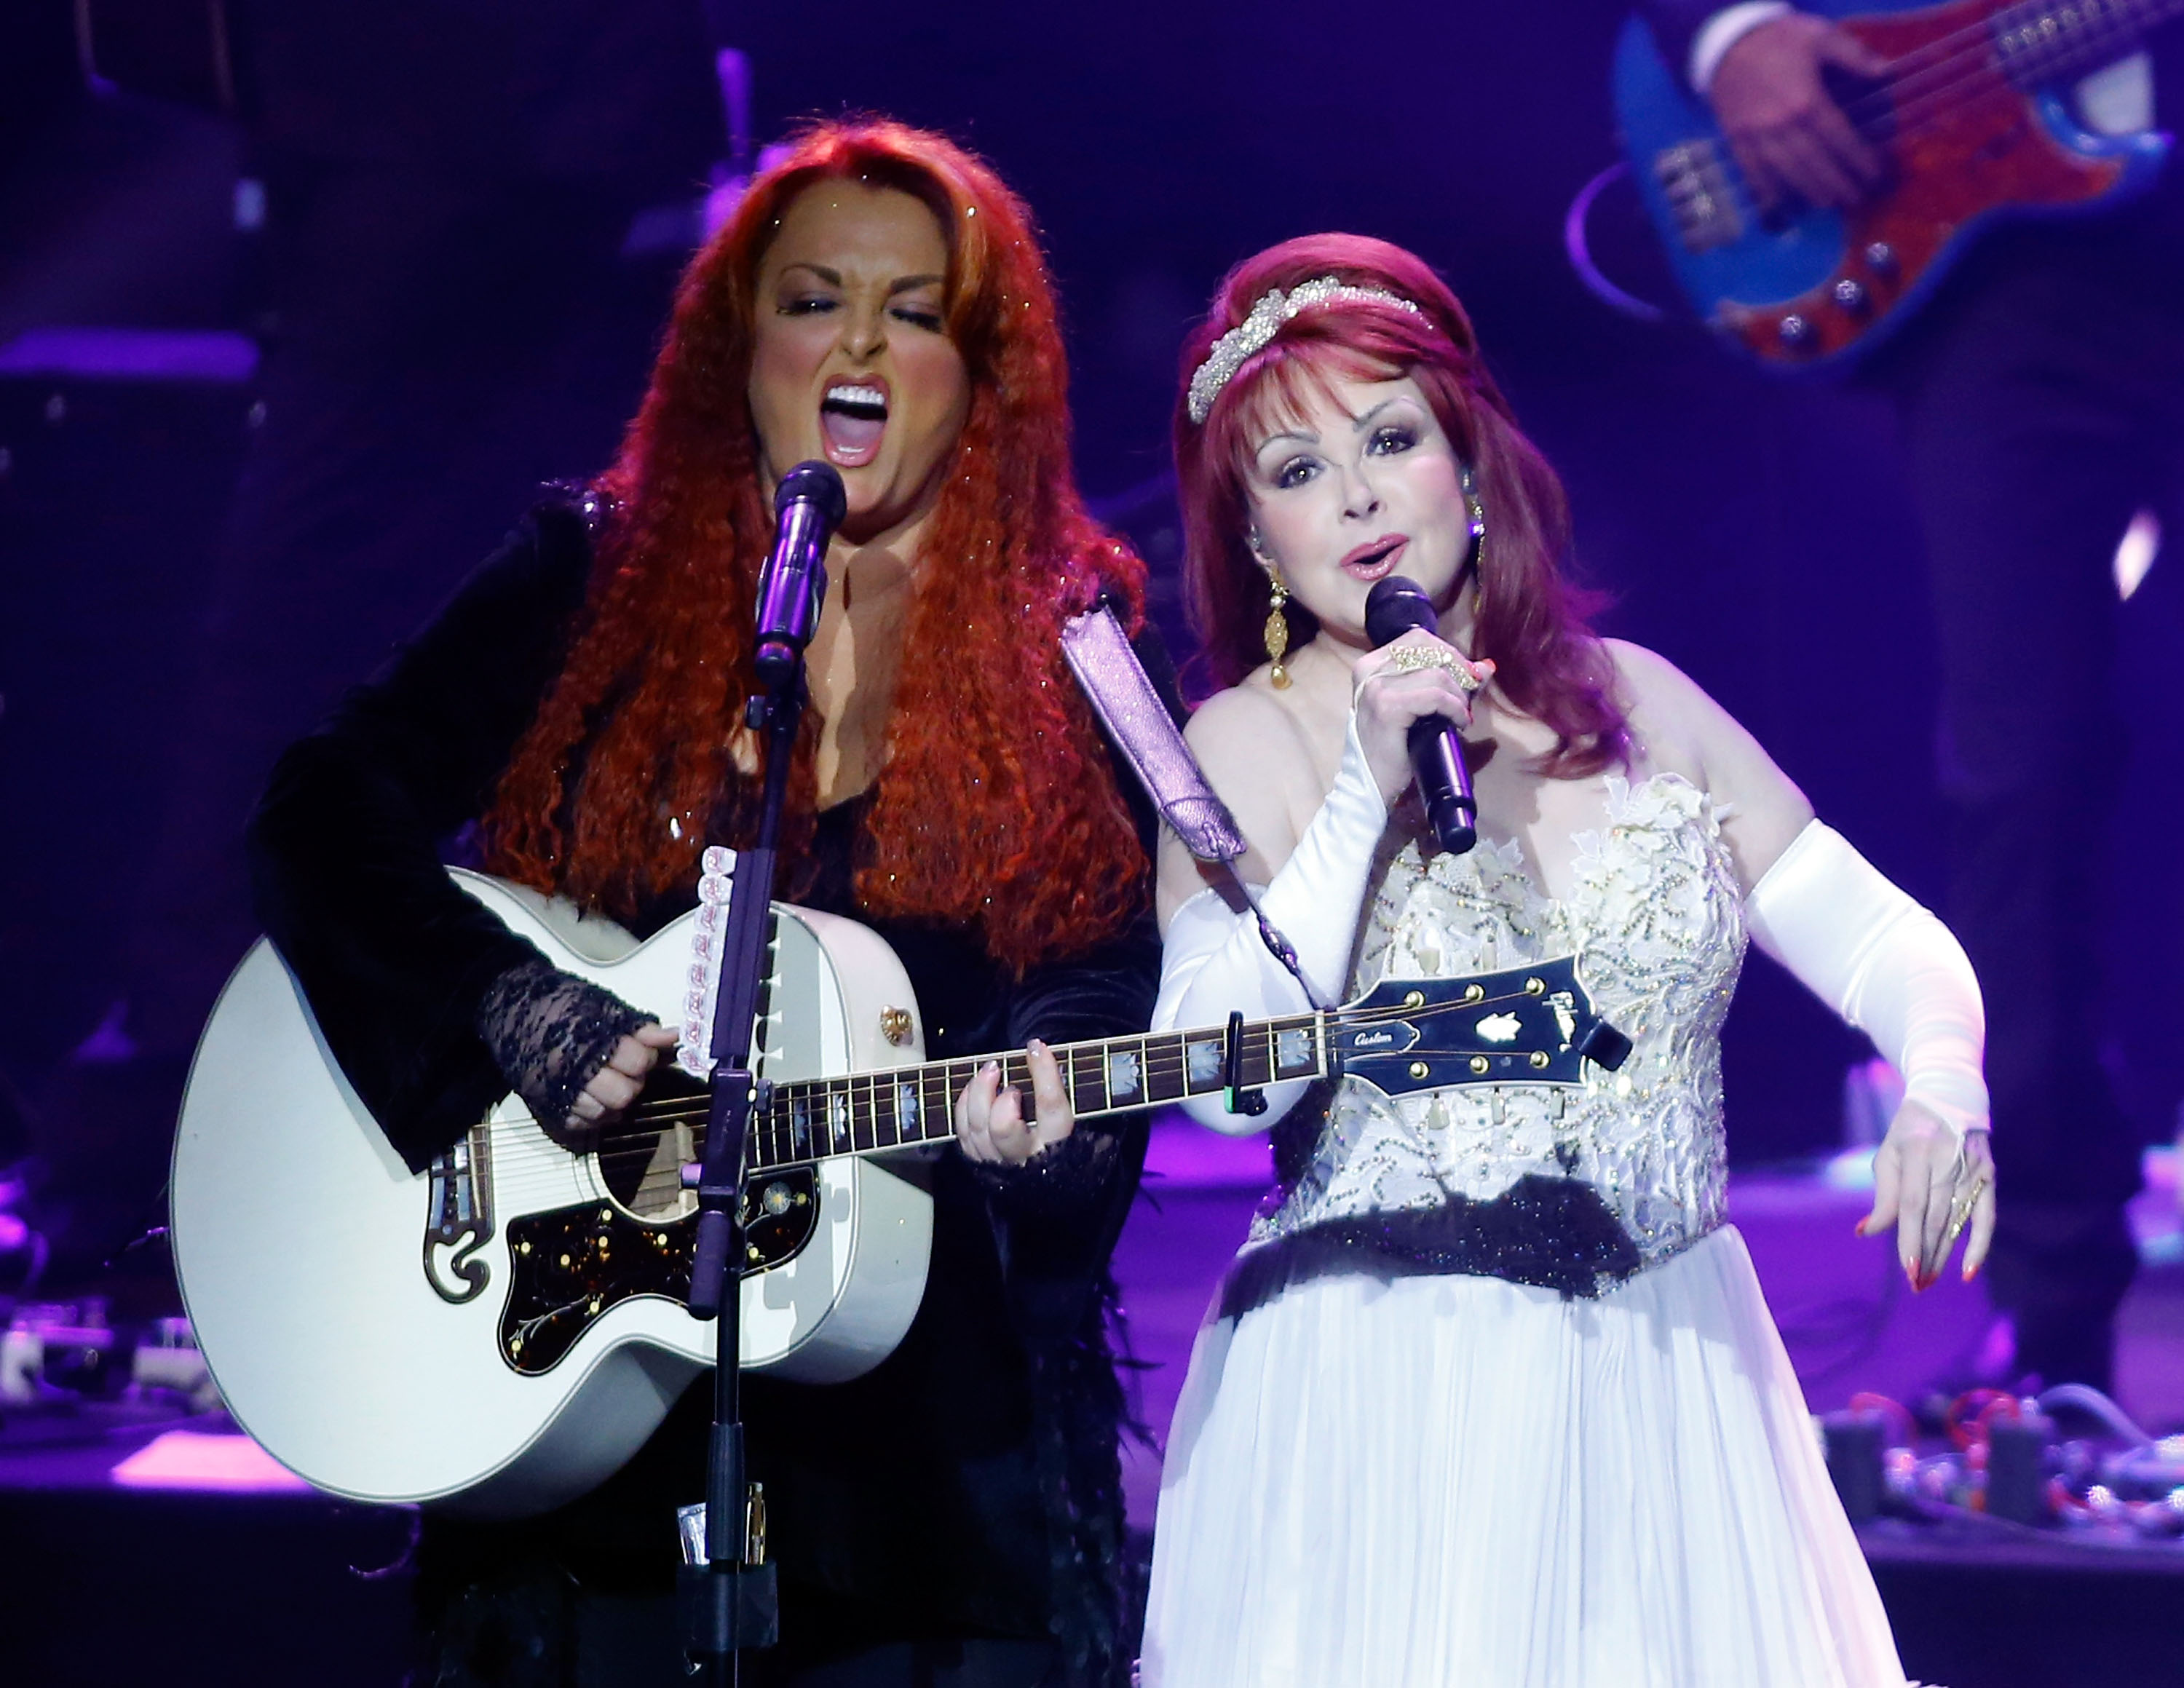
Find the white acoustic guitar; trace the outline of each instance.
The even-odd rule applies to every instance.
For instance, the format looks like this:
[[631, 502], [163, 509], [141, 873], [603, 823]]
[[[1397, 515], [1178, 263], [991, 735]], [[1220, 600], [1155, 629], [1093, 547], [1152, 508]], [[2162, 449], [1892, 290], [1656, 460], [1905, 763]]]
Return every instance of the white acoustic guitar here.
[[[343, 1077], [296, 981], [272, 945], [261, 940], [228, 983], [200, 1044], [181, 1115], [171, 1189], [171, 1238], [186, 1305], [215, 1381], [237, 1421], [283, 1463], [321, 1489], [362, 1501], [448, 1502], [476, 1513], [521, 1516], [573, 1499], [626, 1461], [712, 1354], [712, 1330], [685, 1308], [695, 1207], [679, 1169], [702, 1152], [707, 1095], [702, 1083], [662, 1070], [616, 1133], [585, 1156], [557, 1146], [510, 1095], [423, 1173], [410, 1173]], [[878, 935], [843, 918], [777, 904], [764, 1016], [753, 1045], [762, 1090], [748, 1147], [741, 1349], [744, 1367], [813, 1382], [842, 1381], [872, 1368], [900, 1340], [922, 1300], [932, 1223], [922, 1163], [951, 1139], [951, 1101], [985, 1057], [926, 1064], [917, 1007], [899, 960]], [[1581, 1084], [1585, 1057], [1615, 1065], [1628, 1045], [1593, 1015], [1568, 957], [1478, 979], [1390, 983], [1332, 1013], [1056, 1047], [1078, 1117], [1089, 1118], [1219, 1089], [1348, 1071], [1394, 1092], [1461, 1084]], [[459, 870], [460, 886], [553, 961], [675, 1025], [690, 989], [690, 916], [645, 940], [522, 889]], [[1028, 1085], [1022, 1053], [1003, 1056], [1008, 1083]]]

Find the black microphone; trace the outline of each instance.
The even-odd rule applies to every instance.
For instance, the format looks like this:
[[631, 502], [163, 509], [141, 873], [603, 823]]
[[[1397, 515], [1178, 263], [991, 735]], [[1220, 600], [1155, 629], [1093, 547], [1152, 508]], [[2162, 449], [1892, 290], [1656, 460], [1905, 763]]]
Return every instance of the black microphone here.
[[[1417, 783], [1430, 827], [1444, 851], [1452, 854], [1468, 853], [1476, 844], [1477, 805], [1457, 727], [1446, 716], [1436, 715], [1417, 719], [1408, 729], [1407, 742]], [[1411, 579], [1390, 575], [1373, 584], [1366, 605], [1366, 632], [1376, 649], [1416, 627], [1439, 637], [1439, 616], [1424, 591]]]
[[827, 588], [825, 560], [831, 535], [846, 514], [846, 493], [838, 471], [823, 461], [810, 460], [797, 465], [781, 478], [775, 498], [777, 522], [776, 543], [760, 578], [755, 664], [760, 681], [777, 688], [795, 673], [818, 621]]

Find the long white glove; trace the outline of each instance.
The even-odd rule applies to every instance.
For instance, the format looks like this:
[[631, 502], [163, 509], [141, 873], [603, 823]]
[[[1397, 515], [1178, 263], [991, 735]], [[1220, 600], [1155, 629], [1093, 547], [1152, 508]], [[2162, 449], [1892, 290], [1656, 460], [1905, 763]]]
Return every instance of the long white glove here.
[[[1268, 922], [1290, 941], [1302, 970], [1323, 1002], [1337, 1002], [1342, 994], [1375, 848], [1385, 827], [1388, 811], [1367, 764], [1353, 716], [1336, 781], [1292, 853], [1259, 898]], [[1178, 908], [1165, 931], [1162, 983], [1150, 1027], [1156, 1032], [1223, 1024], [1232, 1011], [1256, 1020], [1306, 1011], [1312, 1006], [1296, 981], [1264, 945], [1250, 911], [1233, 912], [1217, 891], [1206, 889]], [[1217, 1093], [1189, 1099], [1182, 1105], [1201, 1124], [1237, 1135], [1262, 1129], [1294, 1107], [1309, 1084], [1294, 1080], [1265, 1086], [1268, 1110], [1256, 1117], [1231, 1114]]]
[[1809, 823], [1755, 886], [1745, 902], [1746, 920], [1754, 941], [1852, 1026], [1864, 1032], [1905, 1080], [1905, 1099], [1923, 1104], [1958, 1134], [1987, 1123], [1988, 1098], [1982, 1074], [1984, 1014], [1980, 987], [1962, 946], [1941, 921], [1887, 879], [1834, 830], [1816, 820]]

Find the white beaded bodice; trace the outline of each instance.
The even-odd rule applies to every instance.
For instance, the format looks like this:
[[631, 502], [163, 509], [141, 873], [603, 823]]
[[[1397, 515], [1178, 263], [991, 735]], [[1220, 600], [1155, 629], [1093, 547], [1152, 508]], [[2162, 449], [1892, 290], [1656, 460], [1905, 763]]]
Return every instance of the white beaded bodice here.
[[1646, 1264], [1658, 1263], [1715, 1229], [1724, 1217], [1725, 1173], [1719, 1034], [1741, 967], [1746, 939], [1739, 886], [1708, 795], [1680, 775], [1660, 774], [1636, 784], [1608, 779], [1605, 829], [1578, 835], [1574, 888], [1564, 899], [1544, 899], [1523, 870], [1518, 844], [1485, 842], [1464, 855], [1424, 855], [1401, 810], [1379, 846], [1353, 961], [1351, 998], [1388, 978], [1433, 978], [1497, 970], [1573, 952], [1595, 1009], [1634, 1042], [1619, 1073], [1587, 1066], [1584, 1088], [1518, 1085], [1439, 1090], [1394, 1098], [1352, 1078], [1336, 1086], [1304, 1174], [1253, 1224], [1254, 1244], [1329, 1221], [1496, 1197], [1528, 1173], [1591, 1183], [1624, 1228]]

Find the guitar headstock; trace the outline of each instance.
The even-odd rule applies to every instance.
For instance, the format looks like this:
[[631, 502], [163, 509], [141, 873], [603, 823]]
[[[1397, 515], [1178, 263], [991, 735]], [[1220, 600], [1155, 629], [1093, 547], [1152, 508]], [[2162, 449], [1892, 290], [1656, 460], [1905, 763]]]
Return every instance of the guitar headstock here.
[[1439, 1088], [1483, 1084], [1580, 1084], [1586, 1060], [1611, 1071], [1619, 1067], [1631, 1050], [1630, 1041], [1596, 1014], [1575, 972], [1575, 956], [1564, 956], [1498, 972], [1462, 978], [1388, 981], [1329, 1017], [1329, 1050], [1341, 1069], [1391, 1095]]

